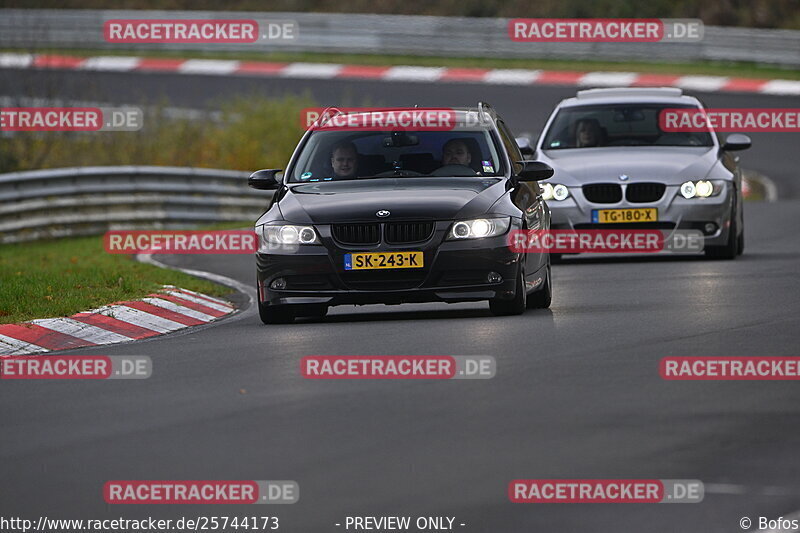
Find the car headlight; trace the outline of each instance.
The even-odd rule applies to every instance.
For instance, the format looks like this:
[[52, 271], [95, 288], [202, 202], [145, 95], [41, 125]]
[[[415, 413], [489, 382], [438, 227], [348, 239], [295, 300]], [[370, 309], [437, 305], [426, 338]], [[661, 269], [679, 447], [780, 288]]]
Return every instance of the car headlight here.
[[683, 197], [687, 199], [696, 198], [705, 198], [718, 195], [724, 188], [724, 182], [720, 180], [715, 181], [703, 180], [696, 181], [685, 181], [680, 187], [680, 192]]
[[510, 217], [502, 218], [482, 218], [455, 222], [452, 226], [448, 234], [447, 240], [479, 239], [478, 238], [492, 237], [504, 234], [508, 230], [510, 223]]
[[287, 225], [267, 225], [261, 226], [262, 230], [261, 234], [264, 241], [269, 244], [292, 245], [304, 244], [307, 245], [321, 243], [313, 226], [302, 226], [285, 224]]
[[545, 183], [541, 184], [542, 190], [542, 196], [544, 200], [551, 200], [562, 201], [569, 197], [569, 190], [564, 184], [555, 184]]

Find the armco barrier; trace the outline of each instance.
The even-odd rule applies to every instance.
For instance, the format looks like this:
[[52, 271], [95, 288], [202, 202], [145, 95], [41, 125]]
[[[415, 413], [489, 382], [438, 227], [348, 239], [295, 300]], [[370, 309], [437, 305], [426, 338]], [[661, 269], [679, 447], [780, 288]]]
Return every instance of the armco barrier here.
[[100, 234], [110, 229], [154, 229], [187, 227], [198, 224], [232, 221], [255, 221], [266, 209], [272, 193], [252, 190], [247, 185], [248, 172], [197, 168], [138, 166], [119, 166], [115, 167], [79, 167], [0, 174], [0, 244], [54, 237]]
[[[265, 52], [274, 51], [339, 52], [465, 57], [487, 57], [683, 61], [715, 60], [726, 61], [743, 61], [794, 66], [800, 65], [800, 31], [710, 26], [706, 26], [703, 40], [695, 42], [622, 43], [522, 43], [510, 41], [507, 32], [508, 19], [394, 15], [268, 12], [101, 10], [0, 9], [0, 48], [30, 49], [55, 48], [79, 48], [137, 50], [197, 50], [201, 51], [242, 50]], [[261, 40], [248, 44], [116, 44], [105, 42], [103, 35], [103, 22], [112, 19], [241, 19], [297, 21], [300, 35], [292, 40]]]

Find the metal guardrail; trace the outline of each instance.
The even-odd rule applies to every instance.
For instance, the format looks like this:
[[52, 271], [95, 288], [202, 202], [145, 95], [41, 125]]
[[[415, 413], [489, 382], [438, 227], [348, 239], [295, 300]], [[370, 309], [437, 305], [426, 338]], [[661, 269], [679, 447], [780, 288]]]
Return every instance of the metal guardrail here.
[[0, 174], [0, 244], [56, 237], [101, 234], [110, 229], [146, 229], [183, 228], [198, 224], [231, 221], [253, 221], [265, 211], [272, 193], [252, 190], [247, 185], [248, 172], [196, 168], [137, 166], [79, 167]]
[[[790, 66], [800, 66], [800, 31], [706, 26], [703, 40], [698, 42], [622, 43], [520, 43], [510, 41], [507, 32], [508, 19], [392, 15], [266, 12], [89, 10], [0, 9], [0, 47], [35, 49], [45, 47], [154, 50], [279, 51], [334, 52], [423, 55], [427, 56], [586, 59], [684, 61], [708, 60], [757, 62]], [[103, 41], [103, 24], [107, 19], [218, 19], [293, 20], [299, 24], [299, 37], [293, 40], [263, 40], [250, 44], [114, 44]]]

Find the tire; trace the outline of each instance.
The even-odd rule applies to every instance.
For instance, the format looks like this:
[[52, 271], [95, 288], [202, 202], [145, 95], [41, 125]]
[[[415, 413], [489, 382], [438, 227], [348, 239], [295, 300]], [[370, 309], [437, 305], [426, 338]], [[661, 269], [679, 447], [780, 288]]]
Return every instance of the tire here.
[[293, 323], [295, 316], [295, 310], [288, 306], [268, 306], [259, 302], [258, 305], [260, 319], [265, 324], [284, 324]]
[[512, 300], [490, 299], [489, 304], [491, 313], [496, 316], [501, 316], [518, 315], [524, 313], [526, 309], [526, 295], [524, 285], [524, 271], [521, 263], [515, 286], [515, 294]]
[[527, 296], [526, 301], [526, 305], [527, 309], [545, 309], [550, 307], [552, 300], [552, 280], [551, 267], [549, 263], [546, 268], [546, 276], [542, 288]]
[[710, 246], [705, 248], [705, 254], [707, 258], [729, 260], [733, 259], [738, 255], [739, 245], [738, 228], [734, 214], [733, 219], [732, 217], [728, 238], [726, 244], [721, 246]]

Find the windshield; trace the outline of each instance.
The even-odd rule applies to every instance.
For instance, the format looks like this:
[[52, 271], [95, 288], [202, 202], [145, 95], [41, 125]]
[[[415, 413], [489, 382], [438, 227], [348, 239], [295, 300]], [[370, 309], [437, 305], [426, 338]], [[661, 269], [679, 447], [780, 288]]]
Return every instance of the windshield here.
[[659, 126], [659, 113], [664, 109], [687, 108], [697, 108], [692, 106], [669, 104], [613, 104], [609, 105], [581, 106], [561, 108], [548, 130], [542, 145], [542, 150], [623, 146], [713, 146], [711, 134], [705, 132], [663, 132]]
[[504, 166], [489, 131], [484, 128], [470, 131], [380, 131], [366, 132], [316, 131], [311, 134], [300, 155], [290, 177], [290, 183], [346, 180], [385, 177], [391, 178], [419, 176], [435, 178], [440, 177], [501, 176], [504, 172]]

